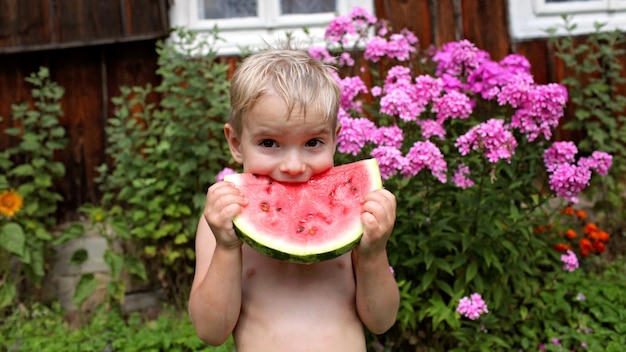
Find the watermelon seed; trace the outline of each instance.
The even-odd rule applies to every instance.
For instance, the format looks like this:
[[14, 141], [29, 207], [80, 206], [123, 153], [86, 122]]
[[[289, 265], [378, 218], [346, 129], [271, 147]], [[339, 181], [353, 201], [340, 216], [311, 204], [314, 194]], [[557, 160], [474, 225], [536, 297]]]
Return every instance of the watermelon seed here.
[[357, 191], [357, 188], [356, 187], [352, 187], [351, 190], [353, 193]]
[[265, 212], [269, 211], [269, 206], [267, 202], [263, 202], [262, 204], [261, 202], [261, 209], [264, 213]]
[[297, 230], [297, 232], [303, 232], [304, 231], [304, 227], [303, 226], [299, 226]]
[[316, 227], [312, 227], [309, 231], [310, 236], [311, 235], [314, 235], [316, 233], [317, 229]]
[[277, 212], [280, 212], [282, 208], [278, 207], [276, 209]]

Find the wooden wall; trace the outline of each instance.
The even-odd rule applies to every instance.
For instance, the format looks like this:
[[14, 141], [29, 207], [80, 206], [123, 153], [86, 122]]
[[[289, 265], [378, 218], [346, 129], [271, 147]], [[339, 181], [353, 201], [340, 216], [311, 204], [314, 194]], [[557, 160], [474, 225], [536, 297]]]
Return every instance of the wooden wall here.
[[[99, 195], [93, 180], [96, 175], [94, 168], [106, 160], [104, 128], [107, 118], [113, 115], [111, 98], [119, 94], [119, 86], [127, 85], [157, 84], [155, 41], [166, 36], [168, 29], [167, 13], [169, 0], [0, 0], [0, 115], [6, 119], [0, 123], [0, 130], [10, 126], [10, 104], [27, 101], [30, 88], [22, 80], [41, 66], [50, 67], [53, 79], [67, 90], [62, 102], [65, 115], [61, 122], [68, 131], [70, 141], [67, 148], [58, 156], [67, 166], [67, 177], [60, 190], [65, 199], [62, 205], [62, 215], [69, 214], [83, 203], [97, 200]], [[509, 36], [507, 0], [374, 0], [376, 16], [388, 19], [396, 29], [409, 28], [417, 35], [422, 46], [439, 45], [453, 40], [468, 39], [479, 48], [491, 53], [492, 59], [498, 60], [511, 53], [519, 53], [528, 57], [537, 83], [557, 82], [566, 74], [563, 65], [555, 59], [547, 40], [543, 39], [516, 42]], [[12, 142], [5, 136], [0, 134], [0, 151]], [[565, 132], [559, 130], [557, 138], [571, 138]], [[223, 58], [233, 64], [233, 58]]]
[[[60, 206], [60, 218], [70, 214], [81, 204], [98, 201], [99, 194], [93, 180], [97, 176], [95, 168], [106, 160], [104, 153], [106, 139], [103, 133], [107, 118], [113, 115], [112, 97], [119, 95], [119, 87], [126, 85], [158, 84], [158, 78], [155, 73], [157, 57], [155, 46], [157, 39], [166, 38], [169, 32], [167, 0], [0, 0], [0, 115], [4, 121], [0, 122], [0, 132], [11, 125], [11, 104], [29, 101], [31, 87], [23, 79], [43, 66], [48, 67], [53, 80], [66, 89], [61, 104], [65, 113], [60, 122], [66, 128], [69, 140], [68, 147], [57, 157], [65, 164], [67, 173], [64, 182], [57, 186], [65, 201]], [[0, 151], [15, 142], [2, 133], [0, 137]]]

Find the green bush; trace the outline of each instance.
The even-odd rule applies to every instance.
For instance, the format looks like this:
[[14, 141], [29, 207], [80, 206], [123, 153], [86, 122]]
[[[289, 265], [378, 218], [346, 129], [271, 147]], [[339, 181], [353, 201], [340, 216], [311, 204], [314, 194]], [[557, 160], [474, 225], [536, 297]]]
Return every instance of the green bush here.
[[159, 43], [157, 49], [159, 56], [157, 73], [162, 77], [158, 87], [123, 87], [121, 96], [114, 98], [116, 113], [107, 126], [107, 153], [112, 165], [102, 165], [99, 169], [101, 176], [97, 181], [104, 193], [103, 203], [108, 212], [106, 218], [119, 237], [132, 241], [142, 258], [149, 260], [148, 271], [172, 297], [186, 297], [187, 293], [174, 291], [188, 288], [192, 279], [193, 271], [195, 229], [203, 207], [205, 197], [203, 193], [219, 171], [231, 161], [223, 137], [223, 125], [229, 113], [227, 65], [218, 63], [213, 50], [213, 43], [218, 39], [217, 34], [195, 46], [193, 33], [178, 29], [175, 40]]
[[76, 328], [72, 327], [65, 321], [64, 313], [57, 303], [50, 307], [39, 304], [35, 304], [29, 307], [22, 306], [6, 319], [0, 329], [0, 346], [3, 351], [38, 352], [77, 351], [142, 351], [169, 351], [188, 352], [195, 351], [218, 352], [229, 352], [234, 350], [232, 340], [217, 348], [207, 347], [197, 336], [194, 328], [188, 316], [169, 309], [164, 310], [155, 320], [143, 317], [138, 313], [132, 313], [127, 317], [122, 317], [117, 312], [99, 309], [86, 325]]
[[602, 223], [613, 232], [625, 231], [624, 224], [626, 220], [626, 205], [623, 200], [626, 189], [625, 177], [626, 171], [626, 95], [619, 92], [626, 89], [626, 78], [623, 74], [624, 67], [622, 63], [626, 58], [626, 38], [623, 31], [619, 29], [610, 31], [605, 29], [605, 23], [595, 23], [595, 31], [584, 38], [575, 37], [573, 33], [577, 26], [572, 17], [564, 16], [562, 25], [556, 26], [548, 30], [551, 36], [550, 41], [554, 46], [557, 57], [561, 59], [566, 68], [565, 77], [561, 82], [569, 88], [572, 106], [573, 118], [562, 126], [568, 130], [574, 131], [582, 136], [579, 145], [581, 152], [588, 154], [597, 149], [606, 151], [614, 155], [614, 162], [608, 177], [592, 180], [588, 195], [594, 202], [594, 212]]
[[[374, 339], [372, 346], [385, 350], [474, 351], [501, 351], [534, 350], [552, 338], [562, 338], [571, 347], [573, 340], [586, 341], [568, 328], [577, 317], [561, 295], [575, 284], [564, 270], [560, 253], [552, 247], [561, 241], [562, 213], [557, 210], [569, 203], [575, 203], [591, 177], [591, 169], [604, 176], [611, 163], [611, 156], [604, 152], [579, 154], [575, 143], [553, 140], [552, 134], [564, 112], [568, 96], [564, 86], [557, 84], [541, 85], [533, 82], [528, 59], [513, 53], [498, 62], [466, 40], [448, 43], [439, 48], [419, 49], [419, 40], [406, 30], [395, 32], [360, 9], [355, 9], [351, 14], [331, 23], [326, 32], [327, 46], [310, 50], [314, 55], [339, 67], [342, 90], [341, 132], [338, 145], [340, 163], [370, 157], [378, 158], [387, 188], [396, 195], [398, 205], [396, 226], [389, 242], [388, 254], [401, 290], [401, 305], [396, 326], [383, 336]], [[475, 316], [459, 310], [461, 300], [475, 293], [481, 294], [488, 307]], [[373, 82], [361, 80], [362, 71], [371, 75]], [[356, 42], [364, 51], [344, 46]], [[590, 339], [602, 340], [592, 331]]]
[[[0, 310], [12, 304], [18, 297], [18, 287], [32, 286], [38, 285], [44, 276], [49, 244], [60, 239], [53, 239], [51, 229], [56, 223], [57, 204], [63, 199], [55, 189], [54, 182], [61, 180], [65, 174], [65, 168], [62, 162], [55, 159], [55, 155], [66, 146], [65, 130], [58, 122], [63, 113], [60, 102], [65, 90], [51, 80], [49, 70], [43, 67], [24, 80], [34, 87], [31, 90], [32, 103], [26, 102], [12, 104], [12, 127], [4, 129], [2, 138], [10, 138], [16, 143], [0, 152]], [[17, 259], [18, 267], [11, 268], [11, 258]]]

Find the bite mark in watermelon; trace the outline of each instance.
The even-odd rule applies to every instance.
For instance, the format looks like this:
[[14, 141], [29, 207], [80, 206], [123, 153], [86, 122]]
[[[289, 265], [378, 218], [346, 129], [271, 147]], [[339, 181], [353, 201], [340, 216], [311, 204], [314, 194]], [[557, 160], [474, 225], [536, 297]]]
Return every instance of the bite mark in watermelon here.
[[275, 259], [298, 263], [313, 263], [337, 257], [349, 251], [357, 245], [363, 233], [363, 225], [361, 221], [361, 198], [370, 191], [382, 188], [382, 181], [376, 158], [364, 160], [334, 167], [323, 173], [315, 176], [303, 183], [287, 183], [276, 181], [268, 177], [245, 173], [226, 175], [225, 180], [233, 183], [243, 192], [249, 203], [233, 221], [238, 236], [246, 243], [259, 252]]

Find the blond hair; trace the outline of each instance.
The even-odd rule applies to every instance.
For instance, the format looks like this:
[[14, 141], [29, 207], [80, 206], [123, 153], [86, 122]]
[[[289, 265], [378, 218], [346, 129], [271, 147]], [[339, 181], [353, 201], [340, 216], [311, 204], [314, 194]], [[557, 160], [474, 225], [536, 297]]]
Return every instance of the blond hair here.
[[231, 111], [229, 122], [239, 137], [242, 131], [242, 121], [244, 116], [260, 98], [269, 93], [277, 94], [286, 104], [289, 114], [295, 109], [300, 109], [306, 118], [307, 111], [314, 111], [321, 112], [325, 118], [333, 122], [333, 131], [337, 125], [337, 115], [341, 97], [340, 88], [329, 70], [329, 66], [312, 57], [305, 51], [288, 48], [284, 49], [270, 49], [247, 57], [236, 70], [231, 81], [230, 93]]

